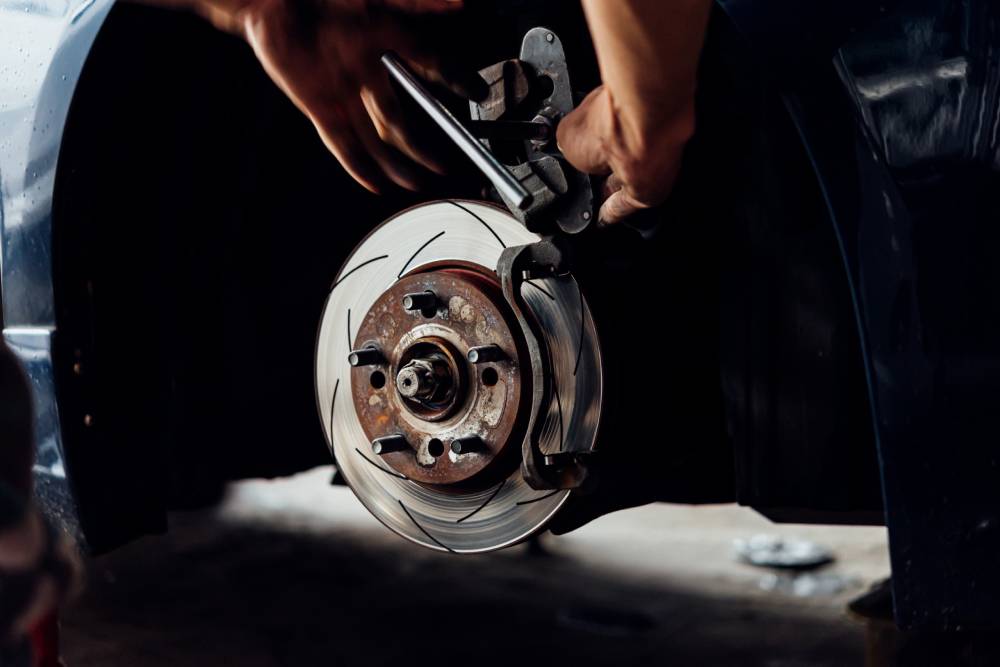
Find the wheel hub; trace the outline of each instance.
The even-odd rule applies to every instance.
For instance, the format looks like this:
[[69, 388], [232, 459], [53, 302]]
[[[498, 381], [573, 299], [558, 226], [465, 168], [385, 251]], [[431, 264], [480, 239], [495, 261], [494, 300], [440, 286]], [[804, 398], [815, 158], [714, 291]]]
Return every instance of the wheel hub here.
[[[357, 364], [351, 372], [352, 397], [364, 431], [370, 441], [397, 435], [408, 445], [378, 454], [383, 462], [393, 470], [414, 481], [427, 484], [450, 485], [466, 483], [502, 461], [505, 448], [516, 439], [522, 401], [522, 342], [516, 337], [497, 280], [472, 267], [430, 267], [402, 278], [376, 300], [363, 319], [354, 340], [355, 349], [377, 349], [369, 364]], [[494, 361], [475, 363], [469, 360], [470, 350], [495, 349]], [[505, 476], [517, 463], [508, 457], [506, 469], [496, 472]]]

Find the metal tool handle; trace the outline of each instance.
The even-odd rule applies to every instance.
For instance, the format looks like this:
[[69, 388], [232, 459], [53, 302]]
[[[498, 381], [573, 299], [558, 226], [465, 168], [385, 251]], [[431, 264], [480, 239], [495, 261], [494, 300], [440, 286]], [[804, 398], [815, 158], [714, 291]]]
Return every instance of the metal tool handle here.
[[396, 55], [390, 52], [382, 56], [382, 62], [390, 74], [401, 87], [431, 118], [486, 177], [505, 199], [521, 210], [525, 210], [532, 204], [532, 195], [497, 158], [466, 129], [445, 106], [438, 101]]

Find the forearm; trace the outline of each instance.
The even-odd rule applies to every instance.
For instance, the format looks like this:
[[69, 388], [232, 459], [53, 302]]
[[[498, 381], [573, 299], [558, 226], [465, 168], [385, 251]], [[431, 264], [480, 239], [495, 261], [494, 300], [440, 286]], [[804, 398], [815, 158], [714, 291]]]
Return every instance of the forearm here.
[[[619, 127], [620, 140], [641, 151], [654, 136], [658, 142], [674, 142], [682, 145], [693, 130], [693, 103], [698, 61], [713, 0], [582, 0], [597, 54], [603, 81]], [[670, 131], [664, 136], [664, 126], [670, 126]]]

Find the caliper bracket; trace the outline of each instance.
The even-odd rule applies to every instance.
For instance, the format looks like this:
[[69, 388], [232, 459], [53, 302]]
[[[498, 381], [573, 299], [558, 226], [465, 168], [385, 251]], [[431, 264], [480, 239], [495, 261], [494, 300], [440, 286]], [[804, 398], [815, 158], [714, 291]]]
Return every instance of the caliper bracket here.
[[567, 254], [556, 239], [547, 238], [537, 243], [507, 248], [502, 252], [497, 269], [504, 296], [511, 308], [523, 332], [531, 367], [531, 392], [530, 411], [522, 448], [522, 474], [527, 483], [537, 490], [578, 488], [587, 480], [589, 452], [565, 452], [547, 455], [541, 451], [539, 444], [543, 426], [542, 411], [552, 400], [551, 367], [542, 332], [532, 316], [521, 292], [522, 285], [529, 280], [567, 274], [568, 262]]

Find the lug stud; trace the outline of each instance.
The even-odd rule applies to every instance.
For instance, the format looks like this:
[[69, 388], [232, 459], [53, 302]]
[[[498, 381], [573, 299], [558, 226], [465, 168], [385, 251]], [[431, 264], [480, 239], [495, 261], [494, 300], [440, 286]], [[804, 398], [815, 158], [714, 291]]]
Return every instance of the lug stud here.
[[377, 455], [382, 455], [393, 452], [405, 451], [411, 448], [406, 438], [401, 435], [396, 434], [375, 439], [372, 443], [372, 452]]
[[500, 360], [505, 358], [506, 356], [501, 348], [494, 344], [481, 346], [470, 348], [467, 355], [468, 360], [474, 364], [486, 363]]
[[385, 360], [383, 356], [379, 350], [373, 346], [369, 346], [362, 349], [352, 351], [349, 355], [348, 359], [349, 363], [352, 367], [367, 366], [383, 364]]
[[422, 311], [436, 309], [438, 304], [437, 296], [431, 290], [407, 294], [403, 298], [402, 303], [405, 310], [409, 311], [420, 310]]
[[455, 455], [460, 455], [477, 452], [482, 452], [487, 449], [486, 444], [480, 436], [467, 436], [454, 440], [451, 444], [451, 450]]

